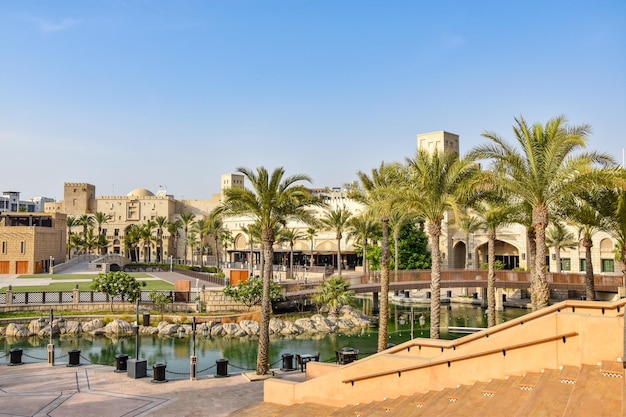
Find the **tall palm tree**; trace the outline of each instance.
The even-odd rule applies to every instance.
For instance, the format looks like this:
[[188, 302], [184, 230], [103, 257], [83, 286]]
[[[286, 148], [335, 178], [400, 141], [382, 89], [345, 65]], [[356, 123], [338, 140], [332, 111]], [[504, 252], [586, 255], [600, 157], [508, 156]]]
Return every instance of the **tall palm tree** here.
[[112, 215], [101, 212], [96, 212], [93, 217], [94, 217], [94, 221], [98, 231], [98, 235], [102, 234], [102, 226], [108, 223], [113, 217]]
[[155, 220], [157, 231], [157, 246], [158, 244], [157, 253], [157, 263], [163, 263], [163, 234], [169, 223], [166, 216], [158, 216]]
[[590, 127], [588, 125], [568, 126], [565, 116], [559, 116], [549, 120], [545, 126], [538, 123], [529, 126], [522, 117], [515, 119], [516, 123], [513, 130], [518, 147], [513, 146], [493, 132], [486, 132], [482, 135], [493, 143], [476, 147], [473, 154], [476, 159], [492, 159], [499, 170], [505, 174], [498, 177], [499, 185], [528, 205], [532, 211], [532, 225], [535, 235], [536, 253], [534, 277], [530, 290], [533, 310], [548, 306], [549, 290], [546, 275], [546, 257], [545, 232], [550, 220], [550, 213], [554, 208], [555, 203], [565, 196], [599, 184], [607, 183], [607, 179], [601, 170], [592, 169], [594, 164], [610, 165], [615, 163], [609, 155], [593, 152], [578, 152], [585, 148]]
[[151, 249], [152, 243], [154, 239], [153, 232], [157, 225], [155, 221], [148, 219], [141, 227], [141, 231], [140, 233], [144, 248], [144, 262], [150, 263], [151, 259]]
[[313, 227], [309, 227], [306, 231], [307, 238], [310, 242], [310, 254], [309, 267], [312, 268], [314, 263], [313, 258], [313, 251], [314, 239], [317, 234], [317, 230]]
[[378, 169], [372, 169], [370, 176], [360, 171], [357, 174], [361, 185], [349, 195], [353, 198], [365, 204], [367, 213], [380, 220], [382, 229], [381, 254], [381, 272], [380, 283], [381, 287], [379, 301], [380, 305], [379, 314], [379, 332], [377, 348], [379, 352], [387, 349], [389, 309], [388, 299], [389, 287], [389, 268], [390, 264], [389, 247], [389, 218], [396, 209], [394, 197], [399, 181], [400, 173], [402, 169], [400, 164], [395, 163], [391, 164], [382, 163]]
[[399, 241], [400, 233], [404, 225], [416, 216], [412, 213], [405, 212], [399, 211], [394, 211], [389, 219], [389, 225], [393, 231], [394, 253], [394, 278], [397, 282], [398, 275], [399, 263]]
[[374, 221], [372, 217], [364, 214], [359, 215], [359, 216], [351, 218], [349, 224], [349, 231], [348, 240], [353, 239], [358, 244], [362, 245], [363, 251], [363, 272], [365, 275], [369, 272], [367, 256], [367, 249], [370, 239], [377, 234], [380, 229], [379, 224]]
[[497, 236], [497, 228], [508, 225], [514, 222], [517, 212], [517, 208], [508, 201], [500, 198], [499, 199], [483, 200], [475, 204], [473, 207], [475, 211], [480, 217], [482, 221], [481, 226], [485, 229], [488, 240], [488, 270], [487, 291], [488, 327], [492, 327], [496, 325], [496, 317], [495, 313], [496, 305], [496, 286], [495, 263], [495, 244]]
[[204, 239], [209, 233], [209, 221], [203, 218], [202, 218], [195, 221], [192, 226], [192, 232], [197, 233], [200, 243], [200, 258], [201, 256], [200, 267], [204, 266]]
[[68, 260], [72, 259], [71, 258], [71, 250], [73, 246], [72, 241], [72, 234], [73, 236], [72, 228], [77, 225], [77, 221], [75, 217], [67, 217], [66, 224], [68, 229], [67, 240], [67, 250]]
[[185, 235], [184, 238], [184, 256], [183, 256], [185, 264], [187, 264], [187, 237], [190, 228], [192, 224], [195, 219], [196, 215], [190, 212], [184, 212], [180, 214], [181, 226], [183, 229]]
[[280, 230], [280, 240], [288, 244], [290, 248], [289, 273], [288, 278], [293, 278], [293, 250], [294, 246], [297, 241], [305, 239], [307, 235], [302, 230], [294, 228], [285, 228]]
[[320, 224], [326, 229], [334, 232], [337, 242], [337, 260], [338, 276], [341, 276], [342, 268], [342, 264], [341, 241], [343, 237], [343, 233], [347, 228], [352, 214], [345, 206], [340, 208], [328, 209], [320, 220]]
[[305, 209], [312, 204], [321, 205], [321, 201], [312, 196], [309, 190], [297, 183], [304, 181], [311, 181], [309, 177], [302, 174], [285, 177], [284, 168], [277, 168], [270, 174], [263, 166], [253, 171], [246, 168], [238, 168], [237, 171], [243, 174], [252, 186], [252, 190], [245, 187], [232, 187], [224, 190], [225, 199], [218, 210], [225, 215], [247, 216], [259, 224], [262, 234], [264, 266], [263, 283], [263, 292], [261, 306], [261, 315], [256, 374], [263, 375], [269, 373], [269, 324], [271, 308], [270, 291], [270, 284], [272, 277], [273, 246], [275, 241], [275, 234], [277, 226], [284, 226], [288, 220], [298, 220], [308, 223], [313, 221], [310, 213]]
[[420, 148], [415, 157], [406, 161], [406, 175], [402, 185], [398, 188], [397, 197], [399, 204], [404, 204], [408, 210], [412, 211], [425, 220], [431, 246], [432, 256], [431, 281], [431, 319], [430, 338], [439, 338], [440, 333], [441, 287], [441, 261], [440, 238], [442, 230], [442, 223], [447, 213], [451, 211], [455, 212], [455, 218], [459, 217], [459, 209], [462, 203], [476, 186], [474, 182], [479, 168], [471, 158], [462, 158], [454, 152], [441, 152], [437, 150], [430, 152]]
[[139, 243], [141, 240], [141, 228], [138, 224], [133, 224], [126, 228], [123, 240], [124, 240], [124, 246], [128, 253], [128, 258], [135, 262], [139, 262]]
[[554, 248], [555, 252], [556, 272], [561, 272], [561, 250], [568, 249], [574, 249], [578, 247], [578, 242], [575, 238], [573, 233], [569, 231], [561, 221], [557, 220], [546, 231], [546, 246], [549, 248]]
[[589, 190], [561, 204], [558, 213], [562, 215], [577, 228], [579, 242], [585, 249], [585, 273], [586, 277], [585, 281], [586, 295], [587, 300], [595, 300], [595, 289], [593, 267], [591, 249], [593, 246], [593, 235], [602, 230], [605, 222], [605, 216], [596, 208], [604, 204], [604, 199], [602, 193], [595, 193], [594, 190]]
[[177, 219], [172, 222], [168, 222], [166, 226], [167, 231], [173, 242], [168, 245], [173, 248], [174, 252], [173, 256], [178, 258], [177, 248], [178, 242], [179, 231], [183, 225], [181, 219]]
[[216, 258], [216, 266], [219, 270], [220, 266], [220, 243], [223, 239], [225, 233], [229, 233], [228, 229], [225, 227], [222, 213], [218, 211], [214, 210], [209, 217], [206, 228], [207, 236], [210, 236], [214, 243], [213, 247]]

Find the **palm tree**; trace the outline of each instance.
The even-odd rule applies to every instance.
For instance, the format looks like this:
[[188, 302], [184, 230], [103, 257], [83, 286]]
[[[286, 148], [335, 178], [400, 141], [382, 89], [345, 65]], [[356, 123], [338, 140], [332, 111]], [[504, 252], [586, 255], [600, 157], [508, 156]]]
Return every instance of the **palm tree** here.
[[181, 227], [182, 227], [185, 235], [184, 238], [184, 261], [187, 265], [187, 236], [190, 228], [196, 216], [190, 212], [185, 212], [180, 214]]
[[318, 291], [313, 295], [313, 301], [320, 304], [329, 305], [329, 316], [337, 316], [340, 309], [343, 305], [351, 305], [354, 300], [354, 291], [350, 289], [350, 283], [346, 281], [340, 276], [335, 276], [320, 284]]
[[164, 229], [166, 229], [169, 223], [165, 216], [158, 216], [155, 220], [156, 225], [157, 229], [157, 242], [158, 246], [157, 251], [157, 263], [163, 263], [163, 237]]
[[[309, 227], [308, 229], [307, 227], [306, 233], [307, 237], [310, 242], [310, 254], [309, 267], [312, 268], [314, 263], [313, 258], [313, 251], [314, 239], [317, 234], [317, 230], [313, 227]], [[305, 282], [306, 284], [306, 279]]]
[[199, 243], [198, 239], [198, 235], [195, 231], [191, 230], [186, 235], [185, 242], [185, 246], [189, 246], [191, 250], [192, 257], [191, 262], [192, 265], [194, 265], [194, 260], [193, 255], [195, 252], [195, 250], [200, 243]]
[[155, 221], [148, 219], [141, 227], [141, 231], [140, 235], [143, 242], [144, 250], [144, 262], [150, 263], [151, 259], [151, 246], [154, 239], [153, 232], [157, 225]]
[[310, 214], [305, 208], [313, 204], [321, 206], [321, 201], [313, 197], [309, 190], [297, 183], [303, 181], [310, 181], [309, 177], [302, 174], [285, 177], [284, 168], [277, 168], [270, 174], [263, 166], [253, 171], [246, 168], [238, 168], [238, 172], [242, 173], [248, 180], [252, 186], [252, 190], [245, 187], [232, 187], [224, 190], [225, 200], [219, 208], [219, 212], [225, 215], [241, 215], [248, 216], [259, 225], [262, 235], [264, 265], [263, 284], [263, 292], [261, 306], [261, 318], [256, 372], [260, 375], [268, 374], [269, 370], [269, 324], [271, 308], [270, 285], [272, 274], [273, 247], [275, 240], [275, 233], [277, 226], [286, 224], [287, 220], [299, 220], [308, 223], [313, 221]]
[[603, 229], [605, 216], [596, 208], [604, 204], [604, 199], [602, 194], [596, 193], [592, 190], [589, 190], [576, 196], [560, 206], [559, 213], [563, 215], [567, 220], [575, 225], [578, 231], [578, 238], [580, 243], [585, 249], [585, 271], [586, 277], [585, 282], [587, 300], [595, 300], [595, 289], [593, 268], [591, 250], [593, 246], [593, 235]]
[[357, 173], [361, 186], [353, 191], [350, 196], [366, 205], [366, 212], [373, 217], [380, 219], [382, 226], [381, 259], [380, 296], [378, 349], [379, 353], [387, 348], [389, 308], [388, 302], [389, 284], [389, 268], [390, 262], [389, 251], [389, 218], [395, 210], [395, 202], [393, 197], [399, 183], [399, 177], [401, 170], [400, 164], [388, 164], [382, 163], [378, 169], [372, 169], [371, 177], [361, 171]]
[[546, 231], [546, 246], [549, 248], [554, 248], [555, 252], [556, 272], [561, 272], [561, 250], [566, 249], [574, 249], [578, 247], [578, 241], [574, 238], [574, 234], [567, 229], [561, 221], [555, 221]]
[[86, 233], [83, 237], [82, 242], [82, 247], [85, 252], [91, 253], [94, 248], [98, 246], [99, 242], [99, 236], [94, 233], [94, 227], [89, 227]]
[[290, 248], [290, 256], [289, 273], [288, 278], [293, 278], [293, 247], [297, 241], [305, 239], [307, 235], [299, 229], [293, 228], [287, 228], [285, 229], [281, 229], [280, 234], [280, 241], [284, 242], [288, 244]]
[[550, 213], [554, 208], [555, 203], [567, 195], [573, 194], [580, 190], [607, 183], [607, 177], [599, 170], [592, 169], [594, 163], [606, 165], [615, 164], [610, 156], [594, 152], [583, 152], [575, 154], [586, 146], [587, 136], [590, 129], [588, 125], [567, 127], [567, 119], [562, 115], [549, 120], [544, 127], [539, 123], [529, 126], [522, 117], [515, 119], [517, 124], [513, 129], [519, 150], [491, 131], [482, 134], [493, 143], [477, 147], [473, 152], [475, 159], [492, 159], [497, 169], [506, 175], [498, 176], [499, 185], [528, 205], [532, 211], [532, 228], [535, 234], [536, 256], [534, 267], [534, 277], [530, 287], [532, 309], [542, 308], [548, 305], [549, 291], [546, 275], [546, 259], [545, 232], [550, 220]]
[[169, 235], [173, 242], [169, 245], [174, 248], [174, 257], [178, 258], [177, 250], [179, 230], [181, 229], [183, 225], [181, 219], [176, 219], [175, 221], [167, 223], [166, 228]]
[[212, 238], [214, 245], [214, 251], [216, 258], [216, 266], [219, 270], [220, 266], [220, 243], [223, 239], [225, 233], [231, 233], [225, 227], [222, 214], [218, 211], [214, 210], [209, 217], [207, 224], [207, 236], [210, 236]]
[[67, 248], [68, 260], [72, 259], [71, 258], [71, 250], [73, 246], [72, 243], [72, 228], [77, 225], [77, 221], [76, 218], [72, 217], [68, 217], [66, 221], [67, 229], [68, 227], [67, 242]]
[[192, 232], [197, 233], [200, 243], [200, 258], [201, 256], [200, 267], [204, 266], [204, 240], [205, 236], [209, 233], [209, 224], [208, 220], [202, 218], [195, 221], [192, 226]]
[[97, 224], [98, 235], [102, 234], [102, 226], [109, 222], [113, 217], [112, 215], [103, 213], [104, 212], [96, 212], [94, 215], [94, 219], [96, 226]]
[[349, 224], [349, 231], [348, 240], [353, 239], [356, 243], [361, 245], [363, 249], [363, 272], [366, 276], [368, 272], [367, 248], [370, 238], [376, 235], [379, 230], [379, 224], [374, 221], [371, 217], [364, 214], [362, 214], [357, 217], [351, 218]]
[[511, 202], [501, 198], [496, 199], [483, 200], [472, 206], [481, 219], [481, 227], [486, 230], [488, 241], [488, 269], [487, 292], [488, 327], [492, 327], [496, 325], [496, 318], [495, 314], [496, 304], [496, 298], [495, 251], [495, 245], [497, 234], [497, 228], [508, 225], [514, 222], [517, 209]]
[[76, 219], [76, 221], [75, 225], [77, 226], [81, 226], [83, 227], [83, 231], [82, 233], [84, 238], [87, 234], [88, 228], [94, 226], [94, 218], [91, 216], [87, 214], [83, 214]]
[[403, 227], [414, 215], [408, 212], [394, 211], [389, 219], [389, 225], [393, 231], [394, 253], [394, 277], [397, 282], [399, 264], [399, 241], [400, 233]]
[[136, 262], [139, 262], [139, 252], [138, 254], [139, 243], [141, 240], [141, 227], [136, 224], [132, 224], [126, 229], [124, 237], [124, 246], [128, 252], [128, 258]]
[[335, 232], [335, 236], [337, 241], [337, 258], [338, 276], [341, 276], [342, 264], [341, 241], [344, 232], [348, 226], [350, 218], [352, 217], [352, 214], [345, 206], [341, 208], [328, 209], [320, 220], [320, 224], [328, 230]]
[[420, 148], [413, 159], [407, 159], [406, 176], [397, 193], [398, 204], [403, 204], [427, 222], [427, 227], [432, 253], [431, 284], [431, 319], [430, 338], [439, 338], [440, 333], [441, 285], [441, 260], [440, 239], [442, 228], [442, 223], [447, 213], [453, 211], [458, 219], [459, 207], [475, 187], [474, 180], [477, 176], [478, 166], [470, 158], [460, 158], [455, 152], [441, 152], [437, 150], [430, 152]]

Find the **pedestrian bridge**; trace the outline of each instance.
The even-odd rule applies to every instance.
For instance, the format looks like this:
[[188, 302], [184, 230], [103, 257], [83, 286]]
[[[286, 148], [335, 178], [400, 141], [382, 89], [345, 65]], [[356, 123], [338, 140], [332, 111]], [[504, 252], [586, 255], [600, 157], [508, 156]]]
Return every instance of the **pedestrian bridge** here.
[[[487, 288], [487, 270], [447, 269], [441, 271], [441, 288]], [[408, 271], [390, 272], [389, 283], [390, 291], [420, 289], [430, 289], [431, 281], [431, 270]], [[559, 290], [565, 292], [584, 292], [586, 277], [584, 273], [547, 273], [547, 279], [550, 290]], [[530, 273], [522, 271], [496, 271], [496, 288], [519, 289], [528, 289], [530, 285]], [[344, 277], [351, 282], [351, 289], [357, 293], [380, 292], [380, 272], [376, 271], [372, 273], [360, 275], [353, 273]], [[594, 274], [594, 284], [596, 292], [618, 293], [618, 287], [624, 287], [624, 276], [616, 274]], [[316, 292], [316, 287], [310, 287], [306, 289], [298, 289], [288, 284], [286, 291], [287, 298], [294, 298]]]

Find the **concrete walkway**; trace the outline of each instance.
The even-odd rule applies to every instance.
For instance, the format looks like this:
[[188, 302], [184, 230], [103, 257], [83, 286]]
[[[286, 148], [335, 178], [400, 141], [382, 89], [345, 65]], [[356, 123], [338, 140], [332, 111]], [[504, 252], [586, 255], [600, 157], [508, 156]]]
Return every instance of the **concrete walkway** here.
[[[97, 365], [86, 365], [70, 367], [58, 363], [52, 367], [45, 364], [26, 364], [14, 366], [0, 366], [0, 416], [48, 416], [77, 417], [91, 416], [108, 417], [135, 416], [200, 416], [223, 417], [249, 405], [263, 401], [263, 380], [251, 381], [244, 373], [222, 378], [206, 376], [194, 381], [185, 379], [154, 383], [150, 377], [135, 379], [124, 373], [116, 373], [113, 367]], [[276, 371], [276, 377], [299, 381], [304, 380], [304, 374], [297, 371], [285, 372]]]

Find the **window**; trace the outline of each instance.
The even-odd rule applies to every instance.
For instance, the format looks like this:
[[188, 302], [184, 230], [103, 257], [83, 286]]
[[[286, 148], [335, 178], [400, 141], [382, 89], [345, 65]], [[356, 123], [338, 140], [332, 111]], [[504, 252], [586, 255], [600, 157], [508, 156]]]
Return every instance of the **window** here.
[[117, 236], [115, 237], [119, 236], [119, 229], [114, 229], [114, 236]]
[[102, 235], [106, 235], [105, 236], [107, 235], [107, 229], [105, 228], [104, 227], [101, 231]]
[[580, 271], [586, 271], [586, 259], [580, 259]]
[[562, 258], [561, 261], [561, 270], [564, 271], [571, 271], [571, 259], [569, 258]]
[[602, 259], [601, 262], [601, 272], [615, 272], [614, 269], [614, 260], [612, 259]]
[[0, 253], [5, 254], [7, 253], [7, 243], [8, 242], [4, 241], [2, 243], [2, 252]]
[[22, 241], [20, 245], [20, 253], [23, 254], [24, 254], [26, 249], [25, 245], [25, 241]]

